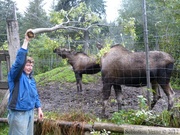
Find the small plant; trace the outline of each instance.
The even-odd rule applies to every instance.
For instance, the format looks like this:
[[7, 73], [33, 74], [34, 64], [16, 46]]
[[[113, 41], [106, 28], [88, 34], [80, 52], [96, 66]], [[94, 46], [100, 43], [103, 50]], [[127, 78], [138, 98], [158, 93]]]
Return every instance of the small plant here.
[[136, 121], [135, 110], [127, 110], [129, 111], [125, 110], [121, 110], [118, 112], [113, 113], [111, 120], [112, 122], [119, 125], [124, 124], [135, 124]]
[[142, 96], [144, 95], [140, 95], [136, 97], [138, 97], [138, 104], [140, 108], [140, 110], [144, 110], [142, 109], [147, 110], [148, 108], [148, 107], [146, 103], [147, 99], [144, 97]]
[[[178, 123], [175, 119], [176, 118], [172, 119], [172, 112], [170, 112], [166, 110], [163, 111], [159, 114], [155, 113], [154, 114], [152, 110], [148, 110], [148, 108], [146, 104], [146, 98], [145, 98], [141, 95], [139, 96], [138, 97], [138, 104], [140, 109], [138, 110], [120, 110], [119, 112], [115, 112], [112, 117], [111, 122], [118, 124], [132, 124], [139, 125], [156, 126], [167, 126], [165, 127], [175, 124], [173, 125], [177, 127]], [[174, 116], [175, 118], [175, 115]]]
[[98, 131], [93, 130], [93, 131], [89, 133], [92, 135], [110, 135], [112, 133], [110, 131], [106, 131], [106, 129], [102, 129], [104, 130]]

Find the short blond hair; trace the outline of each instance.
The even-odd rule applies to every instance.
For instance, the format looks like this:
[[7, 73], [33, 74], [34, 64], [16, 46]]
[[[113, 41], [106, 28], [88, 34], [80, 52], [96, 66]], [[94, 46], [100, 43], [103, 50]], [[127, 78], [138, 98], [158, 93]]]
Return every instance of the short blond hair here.
[[31, 57], [27, 56], [26, 60], [26, 64], [27, 62], [32, 63], [34, 64], [34, 59]]

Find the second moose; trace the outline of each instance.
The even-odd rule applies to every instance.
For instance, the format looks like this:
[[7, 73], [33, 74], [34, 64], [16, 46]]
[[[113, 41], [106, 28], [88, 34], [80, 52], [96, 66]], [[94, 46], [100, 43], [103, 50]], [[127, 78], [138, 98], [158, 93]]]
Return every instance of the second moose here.
[[99, 63], [96, 62], [96, 58], [88, 56], [88, 55], [82, 52], [78, 52], [67, 50], [69, 49], [63, 49], [57, 48], [54, 50], [54, 54], [55, 53], [62, 57], [63, 59], [67, 59], [69, 64], [73, 67], [73, 70], [75, 75], [77, 86], [77, 91], [80, 92], [82, 91], [82, 75], [85, 74], [95, 74], [101, 71]]

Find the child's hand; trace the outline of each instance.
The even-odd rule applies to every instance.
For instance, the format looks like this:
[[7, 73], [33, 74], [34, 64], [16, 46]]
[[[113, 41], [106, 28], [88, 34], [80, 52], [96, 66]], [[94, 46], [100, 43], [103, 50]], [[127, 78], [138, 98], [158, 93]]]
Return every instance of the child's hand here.
[[27, 39], [28, 41], [33, 38], [35, 37], [35, 35], [32, 31], [32, 29], [28, 29], [25, 34], [26, 41]]

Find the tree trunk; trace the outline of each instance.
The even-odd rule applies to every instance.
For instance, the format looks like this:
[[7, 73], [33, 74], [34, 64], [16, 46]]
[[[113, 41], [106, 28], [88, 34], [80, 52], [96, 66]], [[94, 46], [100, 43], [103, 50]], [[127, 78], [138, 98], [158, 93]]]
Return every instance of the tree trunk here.
[[84, 31], [84, 37], [85, 41], [84, 46], [84, 51], [86, 54], [90, 54], [88, 53], [89, 45], [89, 32], [88, 31]]
[[[82, 122], [75, 122], [63, 121], [59, 121], [44, 119], [44, 121], [40, 121], [34, 120], [35, 123], [40, 125], [39, 126], [39, 127], [44, 128], [46, 128], [42, 126], [48, 126], [49, 129], [51, 126], [51, 124], [56, 126], [60, 128], [61, 127], [72, 127], [80, 129], [84, 131], [84, 132], [88, 131], [92, 131], [92, 130], [96, 131], [100, 131], [104, 130], [118, 133], [122, 133], [130, 135], [150, 135], [152, 134], [157, 135], [161, 134], [168, 135], [180, 135], [180, 128], [162, 127], [149, 126], [137, 125], [119, 125], [111, 123], [104, 123], [96, 122], [93, 124], [89, 124]], [[0, 123], [7, 123], [7, 119], [5, 118], [0, 118]], [[43, 130], [38, 128], [37, 130]]]
[[[18, 50], [20, 47], [19, 33], [19, 29], [17, 19], [18, 18], [14, 17], [14, 20], [7, 20], [7, 34], [8, 44], [9, 42], [8, 46], [10, 58], [10, 67], [14, 61], [16, 57], [16, 54]], [[9, 91], [8, 89], [4, 97], [0, 106], [1, 107], [0, 110], [0, 116], [2, 116], [6, 110], [7, 106], [8, 99], [9, 95]]]
[[19, 29], [17, 20], [7, 20], [7, 34], [8, 44], [9, 42], [8, 46], [10, 58], [10, 66], [12, 65], [16, 57], [17, 51], [19, 50], [20, 46], [19, 33]]

